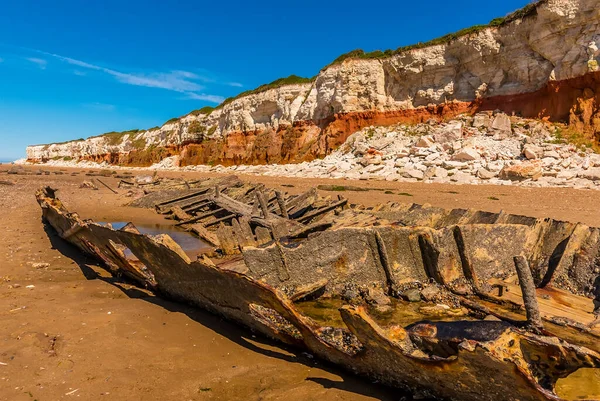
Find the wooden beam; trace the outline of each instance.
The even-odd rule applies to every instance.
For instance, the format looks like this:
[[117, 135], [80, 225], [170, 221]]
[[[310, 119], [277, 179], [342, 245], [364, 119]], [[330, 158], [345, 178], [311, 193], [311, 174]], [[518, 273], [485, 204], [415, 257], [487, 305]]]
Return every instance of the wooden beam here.
[[288, 219], [289, 217], [284, 197], [280, 191], [277, 190], [275, 191], [277, 202], [279, 206], [281, 214], [284, 218]]
[[119, 193], [110, 187], [108, 185], [98, 178], [95, 178], [95, 179], [108, 189], [115, 194], [117, 194]]
[[516, 269], [518, 274], [519, 284], [521, 288], [523, 300], [525, 306], [528, 323], [535, 330], [543, 330], [543, 325], [539, 310], [536, 293], [536, 289], [532, 274], [527, 260], [524, 256], [520, 255], [513, 258]]
[[226, 216], [225, 216], [216, 220], [205, 224], [205, 227], [209, 227], [231, 219], [235, 217], [235, 214], [231, 214]]
[[166, 201], [155, 204], [156, 207], [160, 207], [163, 206], [180, 201], [192, 198], [197, 196], [206, 194], [209, 190], [209, 188], [199, 191], [189, 194], [175, 198], [170, 199]]
[[202, 214], [196, 216], [190, 219], [177, 223], [176, 226], [180, 226], [182, 225], [195, 223], [207, 217], [209, 217], [218, 213], [225, 211], [225, 209], [221, 208], [217, 208], [219, 209], [212, 210]]
[[256, 195], [264, 218], [268, 218], [269, 215], [268, 206], [263, 193], [257, 190]]
[[324, 207], [306, 215], [302, 216], [300, 218], [296, 219], [301, 222], [311, 220], [311, 219], [328, 212], [337, 208], [345, 205], [349, 201], [346, 199], [344, 199], [331, 205], [326, 207]]

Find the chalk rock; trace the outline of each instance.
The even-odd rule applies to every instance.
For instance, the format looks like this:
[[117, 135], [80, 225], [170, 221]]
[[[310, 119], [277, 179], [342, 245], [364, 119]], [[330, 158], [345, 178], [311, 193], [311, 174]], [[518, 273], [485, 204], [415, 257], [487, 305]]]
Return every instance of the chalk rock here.
[[424, 172], [413, 168], [411, 169], [405, 169], [402, 175], [407, 178], [413, 178], [419, 180], [423, 180], [424, 176]]
[[479, 160], [480, 158], [480, 154], [475, 149], [471, 148], [464, 148], [459, 152], [452, 157], [452, 161], [466, 162], [470, 161]]
[[442, 144], [445, 143], [458, 140], [462, 138], [463, 130], [463, 123], [460, 121], [454, 121], [456, 122], [449, 123], [443, 127], [437, 132], [433, 135], [435, 142]]
[[504, 180], [518, 181], [522, 181], [527, 179], [531, 179], [536, 180], [542, 176], [542, 168], [541, 164], [537, 163], [525, 162], [526, 163], [514, 164], [516, 165], [505, 166], [500, 172], [500, 178]]
[[589, 168], [589, 169], [578, 174], [578, 177], [583, 178], [594, 181], [599, 181], [600, 179], [600, 168]]
[[474, 116], [473, 121], [473, 127], [476, 128], [482, 128], [486, 129], [489, 127], [490, 123], [490, 118], [488, 114], [486, 113], [479, 113]]
[[541, 147], [529, 144], [525, 146], [523, 150], [523, 154], [527, 159], [532, 160], [540, 158], [543, 153], [543, 149]]
[[565, 180], [569, 180], [574, 178], [578, 175], [577, 174], [575, 171], [565, 170], [557, 173], [556, 178]]
[[512, 133], [512, 129], [510, 117], [503, 113], [498, 113], [494, 118], [491, 125], [491, 129], [496, 131], [500, 134], [508, 135]]
[[487, 180], [496, 177], [498, 174], [498, 172], [494, 172], [489, 170], [485, 168], [480, 168], [477, 173], [477, 175], [479, 178]]
[[560, 159], [561, 157], [558, 152], [557, 152], [553, 150], [552, 151], [548, 151], [544, 152], [544, 158], [547, 158]]
[[434, 144], [433, 140], [429, 137], [425, 136], [426, 137], [421, 137], [417, 142], [415, 146], [418, 148], [429, 148], [433, 146]]

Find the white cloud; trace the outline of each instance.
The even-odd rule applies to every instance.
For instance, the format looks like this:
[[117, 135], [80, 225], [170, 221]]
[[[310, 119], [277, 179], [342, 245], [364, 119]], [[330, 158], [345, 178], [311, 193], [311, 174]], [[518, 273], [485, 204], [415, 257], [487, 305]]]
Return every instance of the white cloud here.
[[26, 58], [26, 60], [37, 65], [40, 69], [46, 69], [47, 64], [47, 60], [42, 59], [33, 57], [28, 57], [30, 58]]
[[[68, 57], [56, 54], [39, 51], [38, 52], [78, 67], [101, 72], [111, 76], [121, 83], [132, 85], [156, 88], [160, 88], [185, 94], [188, 99], [201, 100], [218, 103], [223, 101], [225, 97], [202, 93], [197, 93], [205, 88], [197, 82], [212, 82], [209, 78], [203, 77], [189, 71], [177, 70], [166, 72], [140, 73], [128, 73], [104, 67]], [[85, 72], [78, 70], [74, 70], [75, 75], [85, 75]], [[241, 84], [233, 82], [226, 85], [241, 87]]]
[[134, 74], [124, 73], [108, 69], [103, 69], [104, 72], [113, 76], [120, 82], [132, 85], [141, 86], [160, 88], [179, 92], [194, 91], [202, 90], [204, 87], [194, 82], [178, 71], [174, 71], [166, 73], [138, 74]]
[[219, 104], [223, 102], [225, 98], [221, 96], [204, 94], [199, 94], [191, 92], [187, 92], [189, 93], [186, 93], [188, 99], [199, 100], [201, 100]]
[[228, 82], [227, 85], [234, 87], [242, 87], [244, 86], [240, 83], [236, 82]]
[[84, 71], [78, 70], [73, 70], [73, 74], [77, 75], [78, 76], [85, 76], [88, 74]]

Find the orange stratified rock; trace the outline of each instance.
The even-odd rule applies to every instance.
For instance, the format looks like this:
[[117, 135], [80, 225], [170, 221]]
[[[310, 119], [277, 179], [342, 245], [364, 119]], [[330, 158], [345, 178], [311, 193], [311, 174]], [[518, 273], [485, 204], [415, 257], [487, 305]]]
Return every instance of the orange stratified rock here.
[[537, 91], [507, 96], [494, 96], [467, 102], [452, 101], [442, 104], [409, 109], [382, 111], [371, 110], [334, 114], [324, 119], [297, 121], [292, 124], [282, 125], [276, 130], [229, 131], [220, 139], [206, 139], [199, 142], [185, 142], [176, 146], [146, 149], [124, 153], [101, 154], [88, 156], [84, 160], [129, 166], [149, 166], [167, 157], [179, 155], [181, 166], [205, 164], [220, 164], [226, 166], [245, 164], [250, 165], [280, 163], [297, 163], [325, 157], [344, 143], [350, 135], [368, 126], [387, 126], [395, 124], [418, 124], [433, 119], [440, 121], [449, 120], [461, 114], [474, 114], [481, 111], [498, 110], [523, 117], [545, 119], [550, 121], [567, 123], [590, 138], [600, 141], [600, 72], [593, 72], [576, 78], [560, 81], [552, 81]]
[[501, 96], [482, 99], [476, 102], [475, 110], [500, 110], [510, 114], [514, 113], [523, 117], [545, 119], [556, 122], [566, 122], [579, 131], [583, 132], [600, 141], [600, 72], [593, 72], [579, 77], [561, 81], [552, 81], [538, 91], [510, 96]]

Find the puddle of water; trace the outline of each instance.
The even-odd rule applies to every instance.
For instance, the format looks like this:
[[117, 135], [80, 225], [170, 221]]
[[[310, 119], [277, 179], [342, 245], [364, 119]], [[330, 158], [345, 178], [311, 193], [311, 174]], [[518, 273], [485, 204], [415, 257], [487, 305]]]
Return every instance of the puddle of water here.
[[[367, 312], [371, 318], [383, 327], [394, 325], [405, 327], [416, 322], [425, 320], [434, 321], [444, 321], [473, 320], [463, 310], [445, 309], [432, 304], [424, 303], [413, 303], [395, 299], [392, 299], [390, 310], [384, 312], [379, 310], [373, 306], [367, 306]], [[301, 302], [295, 304], [301, 313], [313, 319], [323, 325], [340, 328], [345, 328], [338, 309], [348, 303], [338, 298], [322, 298], [317, 300]]]
[[[181, 229], [173, 225], [157, 224], [139, 224], [134, 223], [135, 226], [142, 234], [149, 235], [168, 234], [182, 249], [190, 258], [191, 260], [195, 260], [197, 256], [211, 249], [211, 246], [191, 233]], [[114, 230], [119, 230], [129, 223], [125, 222], [110, 222]], [[128, 249], [125, 253], [128, 258], [134, 256]], [[102, 225], [107, 223], [98, 223]]]
[[560, 397], [566, 400], [600, 400], [600, 369], [583, 368], [563, 379], [559, 379], [556, 385], [556, 394]]

